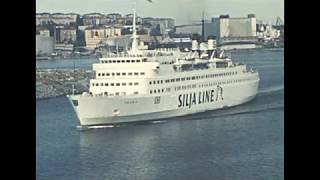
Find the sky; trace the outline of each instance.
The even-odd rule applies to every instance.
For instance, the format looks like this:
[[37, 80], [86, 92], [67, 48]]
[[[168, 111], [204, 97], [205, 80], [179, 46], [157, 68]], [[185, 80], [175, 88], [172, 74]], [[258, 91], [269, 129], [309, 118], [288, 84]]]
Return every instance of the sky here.
[[[213, 17], [217, 17], [221, 14], [228, 14], [232, 17], [245, 17], [252, 12], [256, 15], [257, 19], [267, 23], [275, 23], [278, 16], [284, 21], [284, 0], [152, 0], [152, 4], [145, 0], [135, 0], [136, 4], [137, 14], [142, 17], [159, 17], [174, 18], [176, 25], [186, 24], [200, 22], [202, 15], [202, 11], [204, 11], [205, 19], [209, 20]], [[126, 14], [131, 13], [134, 6], [134, 0], [36, 0], [36, 12], [39, 13], [43, 12], [56, 13], [68, 13], [72, 12], [82, 14], [95, 12], [107, 14], [110, 13], [119, 13], [123, 15]]]

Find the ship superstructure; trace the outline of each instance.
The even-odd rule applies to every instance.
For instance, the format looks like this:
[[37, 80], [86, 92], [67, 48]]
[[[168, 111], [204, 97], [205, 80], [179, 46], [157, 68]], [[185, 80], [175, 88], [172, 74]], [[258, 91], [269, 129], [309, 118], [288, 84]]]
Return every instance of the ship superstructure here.
[[[209, 38], [207, 43], [202, 42], [200, 43], [196, 40], [192, 40], [192, 50], [188, 55], [167, 60], [162, 61], [156, 56], [148, 56], [137, 48], [137, 37], [135, 27], [135, 21], [133, 21], [133, 39], [132, 48], [126, 53], [121, 53], [114, 55], [109, 55], [100, 59], [99, 63], [92, 65], [95, 72], [95, 78], [90, 80], [90, 86], [89, 91], [82, 94], [74, 95], [67, 95], [79, 119], [82, 126], [113, 124], [174, 117], [211, 110], [238, 105], [249, 101], [256, 96], [259, 84], [259, 76], [257, 71], [249, 68], [243, 64], [233, 63], [231, 59], [224, 55], [224, 52], [216, 48], [216, 43], [213, 38]], [[135, 11], [133, 20], [135, 20]]]

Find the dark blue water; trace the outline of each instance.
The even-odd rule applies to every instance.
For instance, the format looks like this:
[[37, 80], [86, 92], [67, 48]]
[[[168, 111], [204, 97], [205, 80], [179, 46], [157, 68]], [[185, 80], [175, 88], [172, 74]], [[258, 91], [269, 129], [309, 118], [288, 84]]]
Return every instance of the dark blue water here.
[[37, 179], [118, 179], [193, 179], [212, 179], [227, 180], [242, 179], [258, 180], [283, 179], [283, 148], [283, 111], [284, 107], [283, 76], [283, 51], [259, 50], [246, 51], [233, 52], [232, 59], [257, 67], [261, 77], [261, 86], [256, 99], [246, 104], [231, 108], [167, 120], [159, 123], [151, 122], [138, 125], [130, 125], [114, 128], [97, 129], [86, 131], [77, 130], [78, 121], [69, 103], [65, 97], [37, 101]]

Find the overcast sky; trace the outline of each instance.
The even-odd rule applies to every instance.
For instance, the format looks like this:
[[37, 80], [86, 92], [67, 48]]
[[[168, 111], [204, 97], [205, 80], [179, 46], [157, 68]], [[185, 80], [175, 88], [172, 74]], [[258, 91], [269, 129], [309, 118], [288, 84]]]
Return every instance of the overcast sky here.
[[[257, 19], [270, 23], [275, 23], [278, 15], [284, 22], [284, 0], [152, 0], [154, 3], [150, 3], [146, 0], [135, 0], [137, 4], [137, 11], [138, 15], [144, 17], [148, 16], [153, 17], [168, 17], [176, 19], [176, 24], [184, 24], [196, 22], [201, 19], [203, 10], [205, 13], [205, 18], [209, 20], [212, 16], [217, 16], [221, 14], [228, 14], [232, 17], [245, 17], [247, 14], [252, 13], [256, 14]], [[36, 9], [37, 13], [44, 12], [54, 13], [58, 12], [65, 13], [72, 12], [81, 14], [94, 12], [107, 13], [117, 13], [124, 14], [131, 13], [135, 2], [132, 0], [36, 0]]]

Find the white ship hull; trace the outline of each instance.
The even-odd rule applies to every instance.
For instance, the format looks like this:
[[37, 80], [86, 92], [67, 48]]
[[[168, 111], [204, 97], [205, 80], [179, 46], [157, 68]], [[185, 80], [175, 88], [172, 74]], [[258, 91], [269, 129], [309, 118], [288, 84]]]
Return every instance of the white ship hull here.
[[112, 124], [160, 119], [186, 115], [195, 113], [235, 106], [252, 100], [257, 94], [259, 83], [259, 79], [249, 81], [208, 87], [199, 88], [178, 92], [169, 93], [158, 95], [149, 95], [115, 96], [94, 96], [72, 95], [67, 95], [73, 106], [82, 126], [86, 126]]

